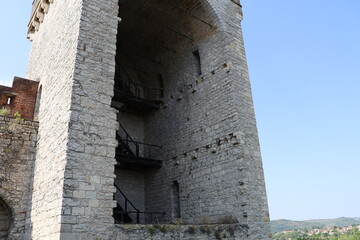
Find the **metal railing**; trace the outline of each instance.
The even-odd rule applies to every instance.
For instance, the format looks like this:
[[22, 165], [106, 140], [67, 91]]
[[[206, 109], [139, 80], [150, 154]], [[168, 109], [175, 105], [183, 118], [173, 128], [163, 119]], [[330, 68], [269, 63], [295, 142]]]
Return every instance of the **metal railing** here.
[[157, 145], [142, 143], [143, 142], [134, 141], [122, 125], [120, 123], [120, 130], [117, 131], [117, 138], [120, 142], [120, 143], [117, 150], [121, 155], [132, 156], [136, 157], [137, 158], [148, 158], [152, 159], [155, 154], [155, 149], [161, 149], [162, 147]]
[[114, 92], [120, 94], [124, 94], [135, 97], [147, 100], [148, 101], [157, 102], [155, 101], [160, 101], [163, 95], [164, 88], [147, 87], [129, 80], [127, 80], [116, 78], [115, 81], [117, 82]]
[[164, 89], [162, 88], [148, 87], [133, 81], [130, 75], [127, 71], [124, 66], [120, 65], [120, 69], [125, 75], [127, 79], [126, 79], [119, 77], [115, 77], [115, 93], [125, 94], [131, 96], [144, 99], [150, 101], [160, 101], [164, 94]]
[[[122, 211], [117, 211], [116, 214], [120, 215], [120, 221], [125, 224], [125, 220], [128, 216], [131, 220], [132, 221], [128, 223], [133, 223], [140, 224], [142, 219], [143, 223], [159, 223], [159, 219], [158, 216], [166, 214], [162, 212], [149, 212], [141, 211], [137, 208], [135, 206], [126, 196], [120, 189], [116, 183], [115, 184], [116, 190], [117, 190], [115, 194], [115, 198], [118, 204], [124, 210]], [[141, 218], [141, 216], [142, 215], [145, 217]], [[154, 219], [154, 215], [155, 217], [155, 222]]]

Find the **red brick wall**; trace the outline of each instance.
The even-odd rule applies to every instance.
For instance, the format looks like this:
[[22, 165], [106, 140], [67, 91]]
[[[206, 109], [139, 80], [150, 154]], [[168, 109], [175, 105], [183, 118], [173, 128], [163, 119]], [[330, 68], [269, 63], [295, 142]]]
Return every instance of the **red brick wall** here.
[[[14, 78], [14, 79], [12, 88], [0, 86], [0, 106], [6, 106], [10, 111], [10, 116], [13, 116], [15, 112], [19, 112], [22, 118], [29, 120], [33, 120], [38, 88], [38, 82], [33, 81], [17, 77]], [[8, 97], [11, 97], [11, 103], [7, 105]]]

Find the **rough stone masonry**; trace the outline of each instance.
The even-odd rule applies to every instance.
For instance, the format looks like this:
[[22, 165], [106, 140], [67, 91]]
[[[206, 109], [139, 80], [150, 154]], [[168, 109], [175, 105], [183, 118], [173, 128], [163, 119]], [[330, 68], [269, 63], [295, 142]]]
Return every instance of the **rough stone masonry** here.
[[37, 122], [0, 116], [0, 239], [6, 239], [19, 240], [26, 239], [25, 233], [29, 226], [31, 202], [31, 187], [32, 173], [35, 157], [35, 147], [37, 135], [37, 130], [38, 124]]
[[[39, 82], [37, 114], [39, 122], [35, 161], [30, 180], [31, 199], [27, 200], [29, 211], [24, 238], [37, 240], [122, 239], [270, 239], [269, 217], [263, 170], [241, 27], [242, 9], [239, 1], [233, 0], [62, 0], [35, 0], [27, 36], [32, 42], [27, 78]], [[10, 220], [0, 226], [11, 231], [16, 214], [4, 214], [16, 208], [16, 203], [6, 202], [6, 206], [0, 202], [0, 221], [7, 216]]]

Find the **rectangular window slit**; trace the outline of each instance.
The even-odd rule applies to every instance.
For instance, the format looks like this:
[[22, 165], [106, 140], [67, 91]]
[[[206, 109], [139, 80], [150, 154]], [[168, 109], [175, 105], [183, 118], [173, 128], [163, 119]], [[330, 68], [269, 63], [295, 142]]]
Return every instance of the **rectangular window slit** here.
[[197, 50], [193, 52], [193, 56], [195, 57], [196, 64], [196, 68], [198, 76], [201, 76], [202, 75], [201, 62], [200, 54], [198, 50]]
[[172, 211], [173, 219], [177, 219], [181, 217], [180, 212], [180, 194], [179, 183], [177, 181], [173, 181], [172, 184], [172, 188], [171, 186], [172, 192]]

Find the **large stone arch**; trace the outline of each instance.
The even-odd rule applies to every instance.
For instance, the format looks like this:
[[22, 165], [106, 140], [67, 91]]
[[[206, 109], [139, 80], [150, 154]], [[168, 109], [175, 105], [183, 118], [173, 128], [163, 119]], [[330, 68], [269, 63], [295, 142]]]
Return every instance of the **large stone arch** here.
[[[119, 16], [122, 20], [119, 24], [118, 30], [117, 49], [117, 57], [120, 55], [119, 50], [121, 51], [125, 41], [126, 42], [128, 38], [132, 44], [139, 44], [144, 42], [147, 47], [152, 48], [153, 52], [144, 52], [143, 55], [151, 56], [152, 58], [157, 57], [153, 55], [165, 54], [166, 50], [173, 53], [180, 49], [182, 50], [191, 45], [195, 45], [213, 35], [222, 27], [222, 24], [217, 10], [209, 0], [191, 0], [175, 1], [167, 0], [163, 1], [155, 0], [144, 1], [140, 0], [119, 0]], [[117, 65], [119, 62], [119, 58], [117, 58]]]
[[204, 8], [213, 18], [216, 24], [216, 27], [220, 30], [218, 31], [224, 30], [225, 26], [223, 16], [222, 18], [221, 8], [218, 6], [222, 6], [225, 4], [221, 3], [219, 5], [219, 0], [197, 0], [200, 1]]
[[13, 215], [11, 209], [5, 201], [0, 197], [0, 239], [7, 239], [9, 235], [12, 224]]

